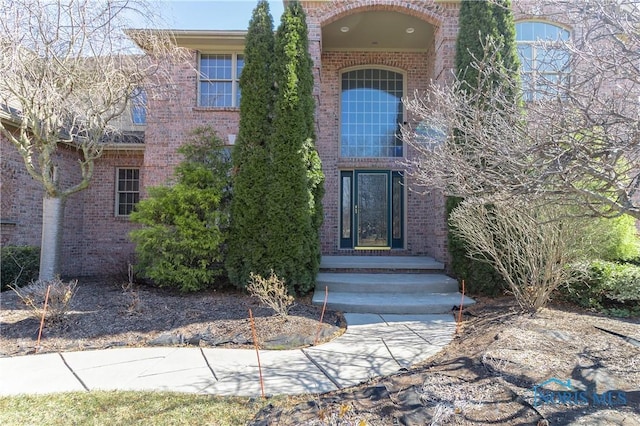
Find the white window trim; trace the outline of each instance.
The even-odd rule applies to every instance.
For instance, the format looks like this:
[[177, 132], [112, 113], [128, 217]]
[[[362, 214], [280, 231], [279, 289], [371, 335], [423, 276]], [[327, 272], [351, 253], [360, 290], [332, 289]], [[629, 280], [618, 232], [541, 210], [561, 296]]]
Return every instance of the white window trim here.
[[[196, 105], [200, 108], [222, 109], [229, 108], [239, 108], [237, 96], [239, 87], [239, 77], [237, 74], [237, 60], [239, 55], [244, 57], [244, 52], [232, 51], [216, 51], [214, 52], [198, 52], [197, 62], [198, 60], [197, 99]], [[220, 106], [216, 106], [202, 105], [201, 100], [201, 82], [232, 82], [232, 105]], [[231, 55], [232, 59], [231, 64], [231, 79], [205, 79], [201, 70], [201, 59], [203, 55]]]
[[115, 192], [114, 197], [114, 213], [115, 217], [125, 218], [130, 216], [127, 214], [120, 214], [119, 211], [120, 204], [119, 199], [119, 195], [123, 192], [130, 192], [128, 191], [119, 191], [119, 181], [120, 183], [119, 174], [120, 170], [138, 170], [138, 194], [140, 198], [141, 189], [140, 185], [141, 181], [140, 168], [138, 167], [116, 167], [115, 172], [115, 183], [114, 188]]
[[[517, 40], [517, 25], [527, 23], [536, 23], [549, 25], [560, 29], [568, 33], [568, 41], [574, 36], [572, 30], [566, 26], [555, 22], [545, 20], [533, 19], [528, 19], [515, 22], [516, 30], [516, 45], [518, 48], [522, 46], [528, 46], [531, 50], [531, 58], [532, 62], [530, 71], [525, 71], [521, 69], [520, 74], [523, 76], [528, 75], [530, 78], [530, 85], [527, 91], [527, 87], [522, 86], [522, 92], [526, 101], [532, 101], [539, 100], [540, 94], [536, 95], [536, 89], [539, 85], [540, 77], [545, 81], [549, 80], [544, 76], [558, 76], [559, 81], [564, 76], [570, 76], [570, 71], [566, 72], [552, 71], [538, 71], [536, 65], [538, 55], [537, 51], [539, 47], [540, 40]], [[560, 42], [556, 45], [560, 46]]]

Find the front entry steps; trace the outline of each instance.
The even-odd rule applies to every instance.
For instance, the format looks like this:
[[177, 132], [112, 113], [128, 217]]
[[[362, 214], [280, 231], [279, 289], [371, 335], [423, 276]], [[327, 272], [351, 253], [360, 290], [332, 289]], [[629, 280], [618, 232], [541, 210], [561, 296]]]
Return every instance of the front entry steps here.
[[[352, 313], [401, 314], [435, 314], [451, 312], [454, 306], [460, 306], [461, 295], [458, 291], [458, 284], [456, 280], [444, 274], [444, 265], [428, 257], [372, 256], [323, 256], [313, 299], [313, 304], [322, 305], [325, 297], [325, 287], [329, 288], [327, 308]], [[476, 302], [465, 296], [463, 303], [466, 307]]]

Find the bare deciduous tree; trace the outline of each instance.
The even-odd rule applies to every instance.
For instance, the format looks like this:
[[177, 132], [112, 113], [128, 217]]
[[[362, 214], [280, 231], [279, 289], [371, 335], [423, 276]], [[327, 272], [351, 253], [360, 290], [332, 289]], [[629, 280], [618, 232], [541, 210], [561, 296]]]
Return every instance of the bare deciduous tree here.
[[[152, 17], [157, 16], [149, 5], [137, 0], [6, 0], [0, 6], [0, 111], [5, 117], [0, 122], [0, 131], [22, 155], [27, 172], [44, 188], [42, 245], [40, 271], [40, 279], [50, 279], [59, 272], [60, 245], [65, 201], [70, 195], [87, 188], [93, 174], [95, 160], [100, 157], [104, 144], [114, 141], [120, 136], [117, 121], [126, 110], [137, 87], [143, 87], [152, 94], [168, 86], [168, 65], [180, 59], [181, 53], [171, 42], [170, 34], [159, 30], [144, 30], [126, 31], [135, 26], [153, 29]], [[61, 143], [78, 150], [79, 179], [73, 180], [74, 172], [60, 168], [58, 155]], [[143, 47], [144, 52], [137, 48], [134, 42]]]
[[[419, 151], [419, 158], [410, 164], [410, 172], [423, 186], [444, 191], [447, 195], [482, 198], [487, 201], [525, 195], [530, 199], [539, 197], [559, 203], [576, 204], [587, 208], [592, 214], [611, 217], [626, 213], [640, 219], [640, 120], [640, 2], [636, 0], [589, 0], [577, 2], [556, 0], [538, 4], [547, 17], [550, 10], [556, 10], [559, 21], [573, 24], [574, 30], [568, 39], [542, 40], [535, 43], [536, 50], [553, 54], [537, 56], [537, 63], [527, 66], [547, 71], [537, 73], [535, 86], [525, 86], [525, 102], [514, 102], [509, 95], [521, 83], [500, 70], [496, 45], [486, 44], [484, 57], [476, 59], [474, 65], [479, 75], [479, 90], [470, 89], [461, 78], [453, 78], [451, 84], [432, 87], [430, 91], [407, 100], [407, 108], [413, 116], [412, 124], [404, 130], [405, 140]], [[493, 83], [496, 74], [500, 74], [504, 83], [497, 85]]]

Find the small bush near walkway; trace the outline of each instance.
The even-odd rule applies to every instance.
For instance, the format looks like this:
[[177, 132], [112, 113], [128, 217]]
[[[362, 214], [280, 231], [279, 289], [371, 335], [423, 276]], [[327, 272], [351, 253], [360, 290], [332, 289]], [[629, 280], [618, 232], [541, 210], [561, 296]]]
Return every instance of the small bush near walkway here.
[[41, 319], [43, 313], [46, 299], [47, 304], [46, 315], [47, 320], [55, 323], [62, 321], [69, 310], [71, 301], [75, 294], [78, 283], [78, 280], [72, 280], [66, 283], [58, 277], [51, 280], [37, 280], [21, 288], [14, 287], [13, 289], [23, 303], [37, 320]]
[[250, 281], [247, 287], [248, 292], [254, 297], [258, 298], [262, 304], [271, 308], [281, 319], [286, 319], [290, 308], [293, 304], [295, 300], [293, 296], [289, 295], [285, 281], [280, 279], [272, 270], [270, 276], [265, 278], [258, 274], [251, 273], [250, 277]]

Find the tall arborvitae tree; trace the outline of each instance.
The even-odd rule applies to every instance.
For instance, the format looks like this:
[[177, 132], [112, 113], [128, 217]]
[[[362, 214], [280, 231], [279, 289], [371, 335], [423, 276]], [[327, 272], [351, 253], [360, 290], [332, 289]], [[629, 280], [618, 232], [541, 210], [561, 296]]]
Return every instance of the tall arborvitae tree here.
[[[492, 10], [497, 32], [496, 36], [498, 44], [500, 47], [500, 59], [506, 73], [519, 82], [520, 70], [520, 62], [517, 51], [515, 23], [513, 14], [511, 8], [511, 0], [495, 0]], [[503, 84], [502, 88], [509, 91], [511, 101], [520, 102], [521, 91], [515, 92], [511, 89], [515, 86]]]
[[488, 1], [468, 0], [462, 0], [460, 4], [459, 21], [459, 31], [457, 36], [455, 61], [456, 73], [472, 88], [477, 87], [478, 83], [478, 72], [471, 64], [482, 59], [484, 55], [484, 49], [483, 45], [488, 37], [498, 39], [498, 31], [496, 23], [493, 16], [493, 11], [492, 2]]
[[[459, 31], [456, 43], [455, 63], [457, 76], [463, 83], [459, 89], [476, 93], [477, 89], [486, 90], [488, 98], [494, 88], [513, 87], [499, 83], [503, 70], [514, 76], [519, 74], [519, 62], [516, 49], [515, 34], [515, 27], [510, 0], [483, 1], [471, 0], [461, 0], [459, 17]], [[463, 240], [450, 228], [448, 235], [448, 247], [451, 258], [451, 268], [457, 277], [466, 281], [469, 290], [476, 293], [497, 294], [504, 288], [504, 281], [490, 265], [467, 258], [467, 247]], [[495, 73], [495, 78], [480, 80], [477, 66], [489, 55], [495, 55], [503, 69]], [[446, 204], [447, 218], [463, 199], [456, 197], [449, 197]], [[455, 128], [456, 143], [464, 144], [474, 142]], [[514, 103], [518, 100], [519, 93], [511, 93]], [[497, 53], [491, 50], [498, 49]], [[480, 88], [481, 83], [484, 87]]]
[[267, 142], [271, 131], [274, 99], [275, 93], [272, 67], [274, 47], [273, 21], [267, 0], [260, 0], [255, 8], [249, 25], [244, 53], [244, 66], [240, 81], [242, 93], [240, 104], [240, 121], [238, 134], [233, 152], [233, 199], [231, 208], [232, 220], [227, 261], [227, 267], [231, 283], [243, 288], [247, 283], [251, 272], [267, 276], [271, 267], [266, 251], [267, 247], [266, 200], [269, 196], [269, 181], [271, 174]]
[[271, 182], [269, 195], [266, 199], [269, 240], [268, 251], [274, 272], [286, 282], [290, 290], [305, 292], [313, 287], [319, 265], [320, 255], [318, 230], [322, 219], [321, 199], [323, 178], [314, 144], [314, 110], [312, 60], [308, 52], [308, 41], [306, 19], [302, 6], [295, 0], [287, 4], [276, 36], [274, 69], [277, 92], [274, 113], [273, 130], [270, 140], [269, 149], [271, 157]]

